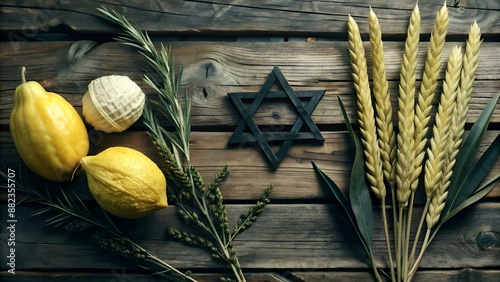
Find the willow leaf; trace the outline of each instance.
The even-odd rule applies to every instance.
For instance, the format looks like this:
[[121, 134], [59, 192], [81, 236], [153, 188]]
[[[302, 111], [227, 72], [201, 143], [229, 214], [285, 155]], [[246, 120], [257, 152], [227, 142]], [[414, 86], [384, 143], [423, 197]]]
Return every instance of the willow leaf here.
[[481, 186], [475, 191], [473, 195], [468, 198], [455, 208], [452, 210], [441, 219], [440, 225], [442, 225], [458, 213], [467, 207], [473, 204], [481, 199], [491, 191], [500, 181], [500, 174], [496, 174], [493, 178], [489, 180]]
[[[457, 205], [452, 207], [441, 220], [441, 225], [464, 208], [477, 201], [481, 198], [486, 195], [485, 190], [490, 191], [498, 182], [500, 178], [499, 173], [482, 186], [478, 185], [483, 181], [487, 174], [497, 161], [500, 155], [500, 136], [497, 136], [493, 142], [483, 154], [464, 181], [463, 187], [467, 187], [467, 189], [462, 189], [459, 194], [455, 197]], [[494, 184], [491, 188], [487, 189], [489, 184]]]
[[471, 194], [473, 193], [475, 189], [481, 182], [486, 176], [491, 169], [496, 163], [500, 155], [500, 135], [498, 135], [492, 143], [483, 154], [471, 170], [468, 176], [465, 180], [463, 186], [466, 187], [474, 187], [474, 189], [470, 191], [467, 195], [461, 193], [457, 195], [456, 202], [459, 202], [463, 199], [459, 197], [467, 198]]
[[[448, 194], [448, 199], [442, 214], [447, 214], [465, 201], [473, 192], [476, 188], [478, 184], [476, 181], [469, 180], [468, 178], [475, 177], [471, 172], [474, 162], [476, 156], [492, 115], [500, 97], [498, 93], [488, 104], [484, 109], [481, 114], [472, 127], [468, 136], [463, 145], [455, 166]], [[476, 165], [482, 166], [486, 160], [481, 158]], [[492, 148], [495, 149], [497, 145]]]
[[349, 203], [336, 183], [330, 178], [312, 161], [313, 167], [320, 176], [322, 181], [328, 186], [333, 193], [335, 197], [346, 213], [368, 256], [373, 263], [373, 255], [371, 246], [372, 230], [372, 205], [368, 187], [366, 183], [363, 150], [359, 137], [355, 133], [348, 119], [342, 100], [338, 97], [347, 128], [356, 146], [356, 154], [351, 174], [349, 192], [351, 202]]
[[363, 237], [360, 232], [359, 228], [356, 222], [356, 218], [352, 209], [349, 203], [345, 197], [340, 189], [332, 179], [327, 175], [312, 161], [313, 168], [319, 175], [321, 180], [324, 184], [328, 186], [333, 193], [336, 199], [344, 210], [348, 217], [355, 231], [363, 245], [364, 248], [367, 253], [370, 253], [368, 247], [363, 239]]
[[363, 237], [362, 239], [368, 248], [370, 257], [371, 257], [372, 235], [373, 225], [372, 205], [370, 193], [370, 190], [366, 182], [366, 177], [364, 151], [360, 138], [354, 131], [348, 118], [342, 99], [338, 95], [338, 99], [344, 119], [351, 137], [355, 145], [355, 156], [351, 172], [349, 188], [349, 194], [351, 206], [355, 216], [360, 233]]

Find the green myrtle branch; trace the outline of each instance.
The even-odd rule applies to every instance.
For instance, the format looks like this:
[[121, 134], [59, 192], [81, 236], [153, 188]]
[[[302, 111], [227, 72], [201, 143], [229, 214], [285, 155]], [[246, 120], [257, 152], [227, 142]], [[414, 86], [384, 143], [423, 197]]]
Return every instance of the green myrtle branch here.
[[[26, 194], [25, 200], [33, 201], [45, 207], [34, 212], [31, 216], [38, 216], [51, 213], [54, 214], [45, 221], [47, 226], [58, 227], [63, 227], [69, 231], [76, 232], [89, 231], [91, 235], [91, 239], [97, 243], [102, 249], [110, 251], [119, 255], [133, 262], [138, 266], [151, 271], [156, 275], [160, 276], [169, 281], [179, 282], [182, 281], [196, 281], [159, 258], [152, 252], [142, 247], [120, 231], [108, 214], [101, 209], [102, 213], [97, 214], [91, 211], [76, 193], [69, 187], [64, 187], [51, 182], [36, 180], [27, 172], [23, 172], [23, 176], [16, 183], [16, 190]], [[7, 179], [7, 175], [1, 170], [0, 176]], [[0, 188], [8, 188], [5, 184]]]
[[[189, 144], [191, 107], [186, 92], [184, 98], [184, 106], [178, 101], [178, 92], [182, 74], [182, 70], [176, 74], [173, 59], [168, 49], [162, 43], [158, 51], [146, 32], [142, 32], [138, 26], [129, 22], [123, 15], [103, 7], [98, 10], [102, 13], [104, 18], [122, 27], [125, 31], [116, 39], [124, 44], [136, 48], [146, 59], [156, 76], [145, 74], [144, 80], [158, 95], [159, 101], [148, 100], [144, 108], [141, 121], [147, 127], [150, 137], [167, 164], [166, 174], [168, 185], [168, 197], [178, 206], [178, 213], [188, 222], [195, 224], [198, 228], [198, 234], [183, 232], [173, 227], [169, 227], [169, 234], [173, 237], [190, 245], [205, 248], [212, 252], [213, 257], [226, 261], [230, 266], [237, 281], [246, 281], [239, 262], [233, 242], [234, 238], [253, 223], [269, 201], [269, 196], [272, 190], [272, 186], [268, 187], [259, 201], [241, 216], [235, 227], [230, 231], [227, 212], [219, 185], [228, 174], [230, 169], [226, 166], [222, 169], [211, 183], [205, 186], [201, 175], [191, 163]], [[174, 127], [174, 131], [169, 131], [162, 127], [155, 114], [161, 115]], [[227, 282], [232, 279], [224, 278]]]

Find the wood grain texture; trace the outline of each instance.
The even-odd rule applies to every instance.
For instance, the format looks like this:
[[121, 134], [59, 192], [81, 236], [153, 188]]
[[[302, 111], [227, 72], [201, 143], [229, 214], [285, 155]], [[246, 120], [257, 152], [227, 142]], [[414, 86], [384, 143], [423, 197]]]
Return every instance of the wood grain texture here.
[[[72, 281], [91, 282], [128, 281], [151, 281], [149, 282], [161, 281], [161, 279], [125, 268], [113, 269], [106, 273], [101, 273], [91, 274], [83, 272], [60, 272], [46, 273], [23, 271], [18, 272], [17, 276], [0, 274], [0, 278], [5, 282], [37, 282], [43, 279], [43, 281], [58, 282]], [[369, 281], [373, 278], [369, 272], [353, 271], [312, 271], [296, 269], [269, 273], [247, 271], [246, 277], [248, 282], [282, 282], [284, 278], [293, 281], [334, 281], [339, 282], [362, 281]], [[480, 270], [469, 268], [461, 270], [445, 271], [432, 271], [422, 270], [418, 273], [413, 281], [417, 282], [434, 281], [439, 282], [468, 281], [472, 282], [479, 281], [496, 281], [500, 274], [499, 270]], [[203, 273], [196, 273], [191, 276], [200, 282], [220, 282], [220, 276], [216, 274]]]
[[[253, 226], [238, 236], [235, 243], [243, 268], [265, 271], [269, 269], [292, 270], [306, 269], [312, 271], [334, 269], [369, 268], [363, 258], [363, 252], [357, 238], [339, 207], [335, 205], [315, 204], [270, 204]], [[137, 269], [121, 259], [96, 247], [84, 232], [75, 233], [64, 231], [59, 228], [46, 228], [42, 217], [28, 221], [27, 216], [41, 206], [26, 204], [18, 210], [16, 230], [16, 267], [21, 270], [39, 269], [52, 270], [70, 270], [77, 266], [81, 269], [105, 270], [126, 268]], [[499, 235], [500, 217], [500, 203], [483, 203], [470, 208], [444, 226], [429, 248], [421, 265], [422, 269], [474, 268], [478, 267], [495, 268], [500, 267]], [[167, 226], [183, 227], [183, 221], [178, 218], [175, 206], [170, 207], [140, 220], [118, 220], [117, 224], [135, 241], [144, 247], [155, 251], [158, 257], [181, 269], [190, 269], [194, 271], [206, 269], [226, 269], [226, 265], [213, 260], [204, 250], [185, 246], [169, 239], [166, 230]], [[385, 267], [385, 243], [380, 222], [380, 213], [375, 208], [373, 248], [378, 267]], [[228, 205], [228, 212], [231, 226], [243, 211], [247, 209], [248, 205]], [[3, 268], [6, 263], [6, 259], [4, 255], [0, 259]], [[6, 245], [2, 244], [0, 252], [6, 253]], [[2, 202], [1, 208], [5, 208], [6, 204]]]
[[[188, 93], [192, 102], [192, 126], [197, 127], [234, 127], [240, 120], [239, 114], [226, 94], [233, 92], [257, 92], [275, 65], [279, 67], [294, 90], [327, 90], [311, 117], [320, 126], [344, 123], [336, 96], [342, 96], [352, 122], [358, 121], [355, 114], [355, 95], [350, 74], [347, 44], [343, 42], [318, 42], [314, 43], [296, 42], [267, 43], [249, 42], [232, 43], [228, 42], [189, 42], [185, 43], [171, 42], [176, 65], [183, 68], [182, 86]], [[143, 69], [148, 69], [145, 60], [134, 50], [118, 43], [107, 43], [99, 45], [91, 41], [71, 42], [17, 43], [0, 42], [0, 58], [3, 66], [0, 70], [0, 124], [7, 124], [13, 101], [13, 93], [20, 81], [20, 70], [22, 66], [27, 66], [27, 79], [39, 81], [47, 90], [61, 94], [81, 113], [81, 100], [90, 81], [104, 75], [116, 74], [127, 75], [137, 82], [147, 94], [155, 94], [142, 81]], [[500, 42], [485, 42], [481, 47], [477, 71], [467, 122], [473, 122], [487, 103], [500, 90], [500, 58], [496, 55]], [[254, 118], [259, 125], [290, 125], [294, 123], [297, 115], [286, 101], [263, 103]], [[400, 42], [387, 42], [385, 46], [387, 75], [390, 85], [393, 107], [396, 108], [397, 91], [403, 46]], [[427, 43], [421, 43], [416, 79], [421, 79]], [[451, 48], [456, 45], [463, 45], [463, 42], [450, 42], [445, 45], [441, 80], [444, 74], [445, 61]], [[495, 114], [491, 122], [500, 122], [500, 115]], [[277, 119], [273, 112], [281, 113]], [[436, 109], [438, 97], [433, 104]]]
[[[227, 143], [232, 133], [220, 132], [193, 132], [191, 138], [191, 148], [192, 162], [200, 172], [206, 182], [210, 180], [228, 163], [231, 172], [220, 187], [226, 200], [256, 200], [260, 198], [264, 188], [272, 184], [275, 188], [272, 195], [273, 199], [300, 201], [318, 201], [333, 200], [333, 196], [327, 187], [322, 187], [317, 176], [312, 168], [311, 161], [313, 161], [347, 193], [351, 167], [354, 154], [354, 149], [347, 132], [321, 132], [325, 138], [324, 144], [316, 144], [295, 142], [280, 166], [276, 171], [272, 171], [265, 156], [258, 146], [251, 145], [232, 147], [228, 147]], [[95, 154], [111, 146], [125, 146], [139, 150], [154, 160], [161, 168], [165, 169], [164, 163], [145, 132], [134, 131], [117, 134], [106, 134], [96, 131], [90, 131], [91, 155]], [[20, 164], [20, 160], [8, 132], [0, 132], [0, 153], [3, 157], [4, 162], [10, 167], [16, 167]], [[482, 154], [487, 147], [499, 133], [499, 131], [488, 131], [478, 154]], [[85, 175], [77, 176], [77, 186], [81, 186], [80, 191], [87, 191]], [[500, 197], [500, 187], [496, 187], [487, 196], [493, 199]], [[489, 172], [487, 179], [500, 172], [500, 162]], [[88, 193], [82, 192], [84, 198], [89, 199]], [[417, 198], [417, 203], [421, 203], [424, 199]]]
[[[98, 32], [102, 33], [117, 32], [98, 17], [97, 7], [106, 6], [115, 9], [134, 22], [140, 23], [141, 28], [157, 33], [180, 34], [223, 34], [238, 35], [253, 34], [308, 35], [319, 35], [328, 36], [345, 32], [347, 15], [352, 15], [358, 21], [366, 19], [370, 5], [378, 15], [384, 34], [403, 35], [406, 31], [407, 21], [416, 1], [400, 1], [388, 3], [373, 0], [353, 1], [342, 0], [330, 1], [307, 1], [289, 0], [276, 2], [260, 0], [221, 0], [201, 1], [193, 0], [155, 1], [151, 0], [117, 1], [93, 1], [85, 5], [79, 5], [72, 1], [43, 1], [31, 0], [19, 2], [12, 0], [7, 0], [0, 5], [0, 31], [16, 33], [20, 36], [32, 38], [47, 32], [90, 33]], [[497, 0], [471, 0], [460, 2], [454, 6], [454, 1], [448, 1], [450, 8], [450, 34], [463, 34], [467, 32], [467, 24], [477, 20], [485, 34], [500, 33], [500, 14], [497, 12], [500, 6]], [[444, 1], [420, 0], [419, 5], [422, 16], [422, 32], [429, 34], [432, 29], [434, 17]], [[360, 27], [362, 33], [367, 33], [367, 23]]]
[[[460, 270], [444, 271], [430, 271], [422, 270], [418, 272], [413, 281], [426, 281], [441, 282], [464, 281], [474, 282], [475, 281], [497, 281], [500, 275], [500, 271], [496, 270], [479, 270], [468, 268]], [[370, 281], [372, 278], [370, 273], [349, 272], [307, 272], [292, 272], [293, 277], [297, 279], [297, 281]]]
[[[235, 244], [248, 282], [344, 281], [349, 282], [374, 280], [355, 233], [328, 188], [321, 185], [311, 165], [312, 160], [338, 184], [346, 195], [354, 153], [336, 97], [343, 98], [350, 119], [357, 129], [356, 104], [347, 45], [347, 15], [353, 16], [359, 24], [367, 53], [369, 73], [371, 68], [367, 18], [370, 6], [375, 10], [382, 28], [387, 73], [393, 108], [396, 107], [401, 62], [408, 19], [416, 1], [342, 0], [287, 0], [277, 1], [255, 0], [105, 0], [101, 1], [39, 0], [4, 0], [0, 5], [0, 168], [17, 168], [21, 162], [10, 135], [8, 123], [15, 89], [20, 83], [21, 66], [27, 66], [27, 79], [40, 82], [46, 89], [60, 94], [82, 114], [82, 98], [90, 81], [103, 75], [120, 74], [129, 76], [141, 86], [151, 98], [154, 94], [141, 79], [145, 70], [150, 70], [145, 61], [136, 51], [112, 40], [120, 30], [99, 17], [96, 8], [102, 5], [114, 8], [150, 33], [157, 46], [162, 42], [171, 46], [178, 68], [183, 67], [182, 91], [186, 90], [192, 103], [192, 119], [191, 152], [193, 163], [207, 182], [227, 163], [231, 171], [220, 187], [228, 208], [230, 224], [257, 199], [269, 184], [275, 185], [270, 204], [252, 227], [238, 236]], [[16, 207], [16, 276], [6, 273], [7, 204], [5, 191], [0, 191], [0, 280], [16, 282], [55, 281], [161, 281], [131, 263], [98, 248], [86, 233], [72, 233], [60, 228], [47, 228], [43, 216], [29, 217], [40, 205], [25, 202]], [[327, 90], [311, 116], [326, 139], [323, 143], [295, 142], [278, 169], [273, 172], [260, 148], [252, 145], [228, 146], [227, 142], [241, 118], [227, 94], [233, 92], [257, 92], [274, 66], [278, 66], [294, 90]], [[421, 267], [414, 281], [497, 281], [500, 274], [500, 185], [477, 204], [467, 209], [444, 226], [424, 257]], [[496, 0], [447, 0], [451, 16], [448, 40], [444, 47], [443, 68], [450, 50], [455, 45], [464, 46], [470, 23], [477, 20], [484, 37], [467, 122], [467, 132], [489, 100], [500, 91], [500, 40], [500, 2]], [[139, 220], [116, 219], [117, 224], [133, 239], [182, 271], [192, 270], [194, 279], [204, 282], [220, 281], [220, 276], [232, 276], [226, 264], [215, 261], [203, 250], [183, 245], [168, 238], [166, 226], [186, 227], [172, 206]], [[165, 169], [164, 164], [142, 126], [138, 123], [124, 133], [108, 134], [97, 131], [87, 124], [91, 146], [90, 154], [95, 154], [109, 147], [121, 145], [140, 150]], [[255, 115], [256, 123], [266, 130], [281, 131], [290, 128], [297, 116], [289, 101], [265, 101]], [[422, 18], [422, 30], [417, 69], [417, 88], [421, 79], [427, 47], [435, 16], [444, 1], [418, 0]], [[379, 204], [374, 202], [373, 248], [378, 267], [387, 267]], [[79, 174], [70, 187], [93, 209], [98, 207], [88, 190], [85, 174]], [[481, 154], [500, 133], [500, 111], [497, 107], [492, 118], [492, 123], [480, 148]], [[417, 195], [413, 227], [424, 203], [423, 195]], [[498, 161], [488, 176], [500, 173]]]

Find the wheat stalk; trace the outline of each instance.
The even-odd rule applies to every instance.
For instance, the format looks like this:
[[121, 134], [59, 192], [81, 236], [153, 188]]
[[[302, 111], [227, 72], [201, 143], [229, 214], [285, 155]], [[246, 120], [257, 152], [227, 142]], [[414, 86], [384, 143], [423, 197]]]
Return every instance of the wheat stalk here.
[[461, 142], [464, 131], [464, 127], [466, 122], [469, 101], [471, 96], [473, 83], [475, 78], [475, 73], [478, 63], [479, 49], [482, 42], [481, 38], [480, 29], [476, 21], [470, 27], [467, 41], [465, 49], [465, 53], [462, 65], [461, 77], [459, 90], [457, 94], [457, 111], [461, 114], [457, 116], [457, 124], [455, 136], [455, 143], [459, 142], [457, 147], [459, 147]]
[[[375, 99], [377, 133], [384, 176], [391, 189], [392, 200], [395, 200], [394, 188], [395, 184], [396, 146], [396, 137], [393, 126], [392, 117], [392, 109], [388, 84], [385, 67], [382, 34], [378, 18], [370, 7], [369, 18], [370, 44], [372, 52], [373, 74], [373, 95]], [[386, 244], [391, 275], [391, 279], [395, 281], [395, 275], [390, 241], [387, 221], [385, 197], [380, 198]], [[393, 217], [396, 218], [395, 208], [393, 210]]]
[[400, 78], [398, 104], [399, 108], [398, 113], [399, 122], [398, 123], [399, 131], [397, 137], [397, 159], [396, 174], [397, 196], [400, 206], [406, 206], [410, 195], [411, 176], [413, 171], [414, 151], [414, 135], [415, 81], [416, 81], [415, 74], [418, 47], [420, 31], [420, 15], [418, 5], [416, 5], [411, 15], [407, 33]]
[[389, 182], [390, 187], [394, 187], [395, 183], [396, 147], [396, 137], [393, 126], [392, 117], [393, 113], [390, 99], [390, 95], [384, 61], [384, 55], [381, 28], [377, 16], [370, 7], [369, 20], [370, 42], [372, 52], [373, 72], [373, 94], [375, 101], [377, 132], [379, 140], [380, 153], [383, 163], [383, 168], [385, 179]]
[[[398, 104], [398, 123], [399, 131], [397, 137], [397, 159], [396, 174], [397, 198], [399, 205], [399, 213], [397, 225], [396, 244], [396, 258], [398, 266], [397, 281], [400, 281], [406, 277], [407, 263], [408, 263], [407, 256], [409, 245], [409, 227], [407, 214], [412, 215], [407, 209], [410, 195], [413, 195], [411, 188], [415, 154], [414, 146], [415, 118], [415, 84], [416, 80], [415, 73], [417, 62], [417, 56], [420, 33], [420, 16], [419, 9], [417, 4], [412, 12], [408, 26], [400, 76]], [[410, 209], [413, 205], [409, 205]]]
[[425, 148], [427, 145], [427, 140], [426, 136], [428, 129], [428, 125], [430, 118], [430, 114], [437, 84], [438, 76], [440, 71], [442, 52], [446, 37], [449, 20], [449, 16], [446, 2], [437, 14], [431, 36], [426, 59], [422, 81], [418, 97], [418, 101], [415, 110], [415, 149], [414, 170], [411, 181], [411, 188], [414, 192], [418, 186], [418, 181], [422, 168], [422, 164], [425, 154]]
[[443, 174], [437, 190], [434, 193], [429, 209], [430, 215], [426, 216], [428, 227], [420, 253], [410, 272], [410, 279], [414, 276], [422, 259], [424, 253], [431, 242], [440, 226], [439, 224], [432, 237], [430, 236], [431, 230], [439, 220], [440, 214], [445, 205], [447, 194], [447, 190], [450, 184], [452, 173], [461, 144], [467, 115], [468, 105], [471, 95], [476, 70], [478, 62], [479, 49], [482, 41], [479, 27], [475, 21], [470, 28], [463, 59], [460, 80], [460, 85], [456, 95], [456, 101], [450, 127], [450, 133], [447, 148], [447, 157], [443, 169]]
[[365, 161], [367, 172], [367, 178], [372, 192], [379, 198], [384, 198], [386, 192], [383, 177], [382, 164], [376, 131], [374, 116], [374, 111], [371, 99], [369, 81], [365, 53], [358, 26], [355, 20], [349, 15], [348, 23], [349, 50], [352, 68], [352, 75], [357, 96], [358, 119], [360, 124], [361, 137], [364, 149]]
[[[453, 111], [449, 129], [444, 131], [449, 132], [446, 147], [441, 150], [447, 154], [444, 160], [441, 174], [442, 174], [440, 181], [435, 180], [427, 186], [427, 173], [426, 176], [426, 193], [428, 197], [432, 196], [432, 198], [426, 218], [428, 228], [432, 228], [438, 221], [442, 210], [444, 208], [447, 192], [456, 158], [461, 144], [467, 115], [468, 105], [471, 95], [476, 70], [478, 62], [479, 48], [481, 44], [480, 33], [480, 29], [475, 21], [471, 26], [466, 46], [466, 50], [463, 59], [459, 51], [455, 51], [456, 47], [452, 51], [449, 60], [454, 60], [460, 65], [456, 66], [453, 75], [453, 84], [448, 82], [448, 71], [443, 86], [443, 95], [448, 87], [456, 87], [456, 102]], [[436, 123], [437, 125], [439, 113], [436, 117]], [[460, 57], [460, 60], [453, 57]], [[453, 53], [459, 53], [458, 55]]]
[[430, 203], [426, 218], [427, 227], [431, 228], [436, 224], [439, 219], [440, 214], [444, 207], [450, 178], [452, 173], [449, 169], [449, 164], [454, 163], [454, 159], [448, 159], [448, 153], [454, 151], [447, 149], [454, 146], [449, 145], [450, 139], [452, 122], [456, 104], [456, 94], [459, 86], [462, 60], [461, 50], [454, 46], [449, 57], [447, 69], [443, 85], [443, 92], [441, 96], [435, 123], [433, 127], [433, 136], [430, 142], [430, 148], [426, 149], [428, 158], [425, 165], [425, 175], [424, 186], [427, 197], [432, 199]]

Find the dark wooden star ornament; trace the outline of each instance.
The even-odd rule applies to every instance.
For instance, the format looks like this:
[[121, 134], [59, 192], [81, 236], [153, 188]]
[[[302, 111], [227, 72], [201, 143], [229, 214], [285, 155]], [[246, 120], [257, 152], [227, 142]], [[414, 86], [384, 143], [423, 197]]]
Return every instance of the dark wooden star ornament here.
[[[310, 116], [324, 94], [326, 90], [300, 91], [294, 91], [289, 84], [278, 67], [275, 66], [262, 87], [259, 93], [247, 92], [227, 93], [239, 111], [242, 117], [233, 134], [228, 142], [230, 145], [246, 143], [258, 143], [274, 169], [277, 169], [279, 165], [287, 153], [294, 141], [301, 140], [310, 140], [325, 141], [316, 125]], [[253, 118], [258, 109], [265, 99], [289, 99], [297, 113], [297, 118], [290, 131], [286, 132], [279, 131], [263, 132], [255, 122]], [[283, 141], [276, 155], [271, 148], [270, 142]], [[270, 91], [272, 86], [276, 83], [280, 85], [281, 90], [277, 91]], [[244, 104], [243, 100], [253, 100], [248, 107]], [[304, 102], [301, 99], [309, 99]], [[250, 132], [246, 131], [247, 127]]]

